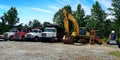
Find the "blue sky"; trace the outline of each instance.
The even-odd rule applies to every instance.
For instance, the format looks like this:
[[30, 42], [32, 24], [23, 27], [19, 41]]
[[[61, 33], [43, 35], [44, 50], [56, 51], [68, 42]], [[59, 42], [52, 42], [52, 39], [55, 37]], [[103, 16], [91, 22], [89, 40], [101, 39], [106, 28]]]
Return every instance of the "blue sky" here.
[[0, 0], [0, 16], [2, 16], [4, 12], [5, 12], [9, 9], [10, 9], [11, 6], [16, 7], [19, 15], [18, 16], [20, 19], [20, 23], [28, 24], [29, 21], [32, 20], [36, 19], [40, 21], [41, 23], [46, 22], [51, 22], [52, 24], [53, 20], [53, 17], [56, 12], [60, 9], [64, 7], [66, 5], [70, 5], [73, 11], [75, 11], [78, 4], [81, 4], [82, 6], [83, 9], [84, 7], [85, 13], [86, 15], [90, 14], [90, 10], [92, 6], [92, 3], [93, 5], [96, 1], [100, 1], [99, 2], [103, 9], [107, 12], [110, 12], [106, 9], [109, 7], [111, 7], [111, 0]]

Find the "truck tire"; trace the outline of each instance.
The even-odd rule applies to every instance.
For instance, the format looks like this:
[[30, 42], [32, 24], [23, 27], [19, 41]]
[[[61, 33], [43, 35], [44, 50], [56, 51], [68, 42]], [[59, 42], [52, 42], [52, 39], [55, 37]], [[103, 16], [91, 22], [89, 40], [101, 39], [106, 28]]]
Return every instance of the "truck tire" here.
[[35, 42], [39, 41], [39, 39], [40, 38], [36, 37], [34, 39]]
[[51, 43], [55, 42], [55, 38], [53, 36], [50, 41]]
[[25, 41], [25, 38], [23, 37], [22, 36], [22, 40]]
[[120, 42], [118, 42], [118, 48], [120, 48]]
[[8, 39], [4, 39], [4, 41], [8, 41]]
[[8, 41], [12, 41], [13, 40], [12, 36], [10, 37], [9, 37]]

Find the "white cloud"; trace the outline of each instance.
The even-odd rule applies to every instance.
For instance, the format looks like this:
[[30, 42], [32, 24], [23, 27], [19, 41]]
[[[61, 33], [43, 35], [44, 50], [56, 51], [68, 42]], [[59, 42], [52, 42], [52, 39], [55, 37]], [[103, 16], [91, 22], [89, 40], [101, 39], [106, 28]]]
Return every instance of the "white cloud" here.
[[8, 6], [2, 5], [0, 5], [0, 9], [8, 9]]
[[103, 5], [107, 8], [111, 7], [111, 0], [93, 0], [94, 2], [97, 1]]
[[61, 9], [58, 7], [53, 5], [49, 5], [50, 8], [57, 11], [57, 10]]
[[52, 13], [52, 11], [44, 9], [38, 8], [31, 8], [31, 9], [36, 11], [48, 13]]
[[115, 19], [115, 17], [111, 15], [109, 15], [105, 18], [108, 19]]

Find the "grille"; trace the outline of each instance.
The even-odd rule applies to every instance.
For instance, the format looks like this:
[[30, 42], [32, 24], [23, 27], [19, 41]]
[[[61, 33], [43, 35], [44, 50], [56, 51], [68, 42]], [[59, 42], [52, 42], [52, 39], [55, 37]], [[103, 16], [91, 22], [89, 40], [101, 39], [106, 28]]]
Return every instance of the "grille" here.
[[15, 39], [19, 39], [20, 37], [17, 33], [15, 36]]
[[42, 33], [42, 36], [45, 37], [46, 35], [46, 33]]
[[27, 38], [30, 38], [31, 36], [31, 34], [27, 34]]
[[4, 34], [4, 38], [8, 38], [8, 34]]

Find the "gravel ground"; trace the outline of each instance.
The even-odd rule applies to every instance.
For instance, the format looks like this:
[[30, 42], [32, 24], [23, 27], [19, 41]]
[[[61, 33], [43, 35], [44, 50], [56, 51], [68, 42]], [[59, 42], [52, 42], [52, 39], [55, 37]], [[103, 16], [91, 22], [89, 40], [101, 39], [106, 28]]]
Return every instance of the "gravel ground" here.
[[90, 44], [79, 46], [71, 45], [59, 43], [47, 43], [43, 42], [45, 43], [39, 42], [24, 42], [8, 41], [1, 41], [0, 44], [0, 60], [120, 60], [120, 58], [115, 56], [109, 55], [109, 52], [114, 51], [120, 51], [120, 50], [117, 46], [101, 45], [88, 45]]

